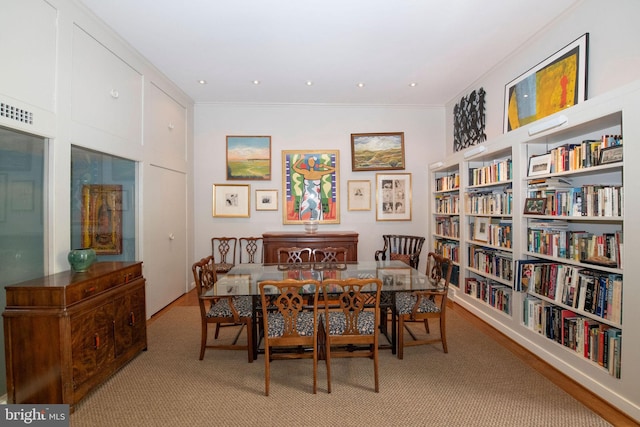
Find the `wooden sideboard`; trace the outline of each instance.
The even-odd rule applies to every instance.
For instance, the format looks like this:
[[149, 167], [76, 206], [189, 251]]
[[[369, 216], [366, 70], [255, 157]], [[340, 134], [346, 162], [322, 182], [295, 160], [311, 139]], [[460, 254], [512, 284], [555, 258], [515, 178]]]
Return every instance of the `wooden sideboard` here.
[[83, 273], [67, 271], [13, 285], [6, 286], [6, 309], [3, 314], [4, 324], [8, 403], [68, 404], [72, 407], [90, 391], [102, 383], [121, 367], [147, 347], [145, 301], [145, 280], [142, 275], [142, 262], [98, 262]]
[[281, 247], [299, 247], [322, 248], [331, 246], [334, 247], [343, 247], [347, 249], [347, 261], [357, 261], [358, 247], [358, 233], [349, 231], [330, 231], [313, 233], [299, 232], [289, 232], [281, 231], [279, 232], [269, 232], [263, 233], [263, 245], [264, 263], [278, 263], [277, 249]]

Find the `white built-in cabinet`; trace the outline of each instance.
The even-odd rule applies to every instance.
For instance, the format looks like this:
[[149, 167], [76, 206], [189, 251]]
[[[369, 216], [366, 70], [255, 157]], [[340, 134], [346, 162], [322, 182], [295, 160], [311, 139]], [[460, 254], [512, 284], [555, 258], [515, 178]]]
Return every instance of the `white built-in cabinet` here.
[[[456, 260], [460, 268], [458, 286], [449, 287], [452, 300], [464, 307], [602, 398], [636, 419], [640, 419], [640, 323], [640, 286], [636, 283], [640, 275], [640, 228], [638, 220], [640, 209], [640, 169], [636, 164], [640, 157], [640, 81], [586, 101], [537, 123], [550, 122], [559, 115], [566, 116], [566, 123], [534, 134], [525, 126], [482, 143], [486, 150], [465, 157], [463, 152], [454, 153], [442, 161], [431, 165], [430, 193], [432, 210], [429, 234], [431, 250], [456, 249]], [[621, 318], [603, 316], [529, 283], [527, 290], [521, 290], [519, 261], [551, 264], [569, 269], [573, 267], [622, 280], [621, 305]], [[559, 217], [548, 212], [542, 215], [524, 213], [525, 202], [541, 179], [569, 179], [575, 188], [592, 185], [611, 187], [614, 195], [621, 186], [624, 195], [619, 214], [608, 213]], [[557, 252], [541, 253], [532, 244], [532, 236], [538, 235], [541, 224], [559, 222], [568, 230], [610, 236], [620, 231], [623, 238], [621, 265], [609, 266], [589, 264], [578, 259], [569, 259]], [[588, 357], [578, 348], [571, 348], [552, 336], [554, 332], [532, 321], [530, 310], [534, 306], [541, 315], [564, 312], [569, 319], [566, 324], [593, 325], [601, 330], [612, 329], [621, 331], [619, 377], [617, 372]], [[602, 139], [602, 135], [623, 135], [623, 162], [614, 163], [569, 171], [550, 171], [531, 176], [528, 171], [531, 158], [548, 153], [561, 146], [572, 146], [587, 140]], [[511, 163], [511, 176], [501, 179], [478, 182], [473, 179], [481, 168], [494, 168], [508, 159]], [[509, 311], [489, 300], [493, 287], [508, 294]], [[452, 215], [460, 226], [454, 235], [443, 235], [442, 222], [449, 222]], [[505, 258], [492, 265], [490, 272], [477, 262], [488, 254]], [[459, 174], [460, 187], [453, 189], [442, 188], [442, 178]], [[445, 200], [460, 199], [457, 213], [439, 210]], [[512, 277], [504, 277], [502, 272], [494, 268], [500, 264], [512, 272]], [[478, 288], [479, 281], [488, 284], [484, 290]]]
[[[142, 74], [111, 51], [79, 26], [74, 25], [73, 32], [72, 87], [72, 117], [75, 122], [108, 134], [113, 144], [115, 136], [117, 144], [125, 146], [135, 144], [140, 146], [142, 138], [142, 126], [143, 78]], [[80, 139], [77, 131], [74, 139]]]

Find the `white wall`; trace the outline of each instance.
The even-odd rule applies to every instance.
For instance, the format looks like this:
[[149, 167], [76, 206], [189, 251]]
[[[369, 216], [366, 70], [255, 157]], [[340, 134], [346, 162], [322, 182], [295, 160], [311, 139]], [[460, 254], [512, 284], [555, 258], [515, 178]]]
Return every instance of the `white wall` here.
[[[281, 150], [309, 150], [338, 149], [340, 156], [340, 224], [321, 225], [320, 230], [352, 230], [359, 233], [358, 259], [373, 259], [375, 250], [382, 247], [382, 234], [392, 233], [421, 235], [426, 237], [428, 228], [427, 181], [427, 165], [444, 156], [444, 110], [439, 108], [308, 105], [248, 105], [196, 104], [195, 113], [194, 217], [195, 239], [194, 253], [197, 258], [211, 253], [210, 240], [213, 236], [239, 236], [260, 235], [266, 231], [290, 230], [294, 231], [303, 230], [303, 225], [283, 225]], [[376, 221], [375, 209], [368, 211], [347, 211], [347, 180], [370, 180], [372, 185], [372, 206], [375, 201], [375, 172], [351, 172], [351, 133], [365, 133], [369, 132], [404, 132], [406, 169], [402, 171], [382, 171], [386, 173], [407, 172], [412, 174], [413, 201], [412, 206], [412, 221]], [[268, 135], [272, 137], [272, 181], [226, 181], [226, 135]], [[251, 187], [251, 205], [250, 218], [212, 218], [212, 184], [249, 183]], [[278, 211], [255, 211], [254, 193], [255, 189], [278, 189]]]
[[[486, 91], [486, 132], [488, 140], [503, 133], [504, 95], [505, 85], [585, 33], [589, 32], [588, 67], [587, 86], [589, 99], [636, 80], [640, 75], [640, 27], [637, 21], [640, 14], [640, 0], [585, 0], [558, 18], [532, 39], [494, 68], [486, 75], [461, 92], [446, 105], [446, 145], [448, 154], [453, 153], [453, 108], [460, 98], [481, 87]], [[522, 15], [513, 19], [526, 19], [526, 12]]]

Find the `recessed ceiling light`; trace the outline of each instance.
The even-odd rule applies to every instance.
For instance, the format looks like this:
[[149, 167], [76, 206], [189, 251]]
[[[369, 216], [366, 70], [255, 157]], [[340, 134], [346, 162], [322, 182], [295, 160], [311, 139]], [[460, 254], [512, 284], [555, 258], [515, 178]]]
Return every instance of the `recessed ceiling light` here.
[[357, 83], [357, 85], [359, 88], [363, 88], [365, 85], [366, 84], [362, 82], [358, 82], [360, 83]]
[[255, 85], [259, 85], [261, 82], [258, 80], [254, 80], [251, 82]]
[[408, 86], [413, 87], [415, 87], [419, 84], [415, 82], [412, 82], [408, 84], [410, 85]]
[[306, 81], [305, 85], [306, 84], [308, 86], [312, 86], [313, 84], [313, 82], [311, 81]]
[[198, 83], [202, 85], [206, 85], [207, 83], [207, 81], [203, 79], [199, 79], [201, 80], [198, 80]]

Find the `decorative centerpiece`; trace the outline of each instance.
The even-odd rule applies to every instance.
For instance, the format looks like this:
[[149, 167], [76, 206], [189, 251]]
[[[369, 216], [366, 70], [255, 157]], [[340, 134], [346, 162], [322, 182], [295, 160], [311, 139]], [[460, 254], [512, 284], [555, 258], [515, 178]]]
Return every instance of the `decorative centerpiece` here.
[[92, 248], [77, 248], [70, 251], [68, 255], [68, 260], [70, 264], [73, 271], [78, 272], [86, 272], [89, 268], [96, 260], [96, 251]]
[[315, 220], [306, 220], [308, 221], [304, 221], [304, 227], [306, 232], [310, 234], [316, 233], [318, 228], [319, 221]]

